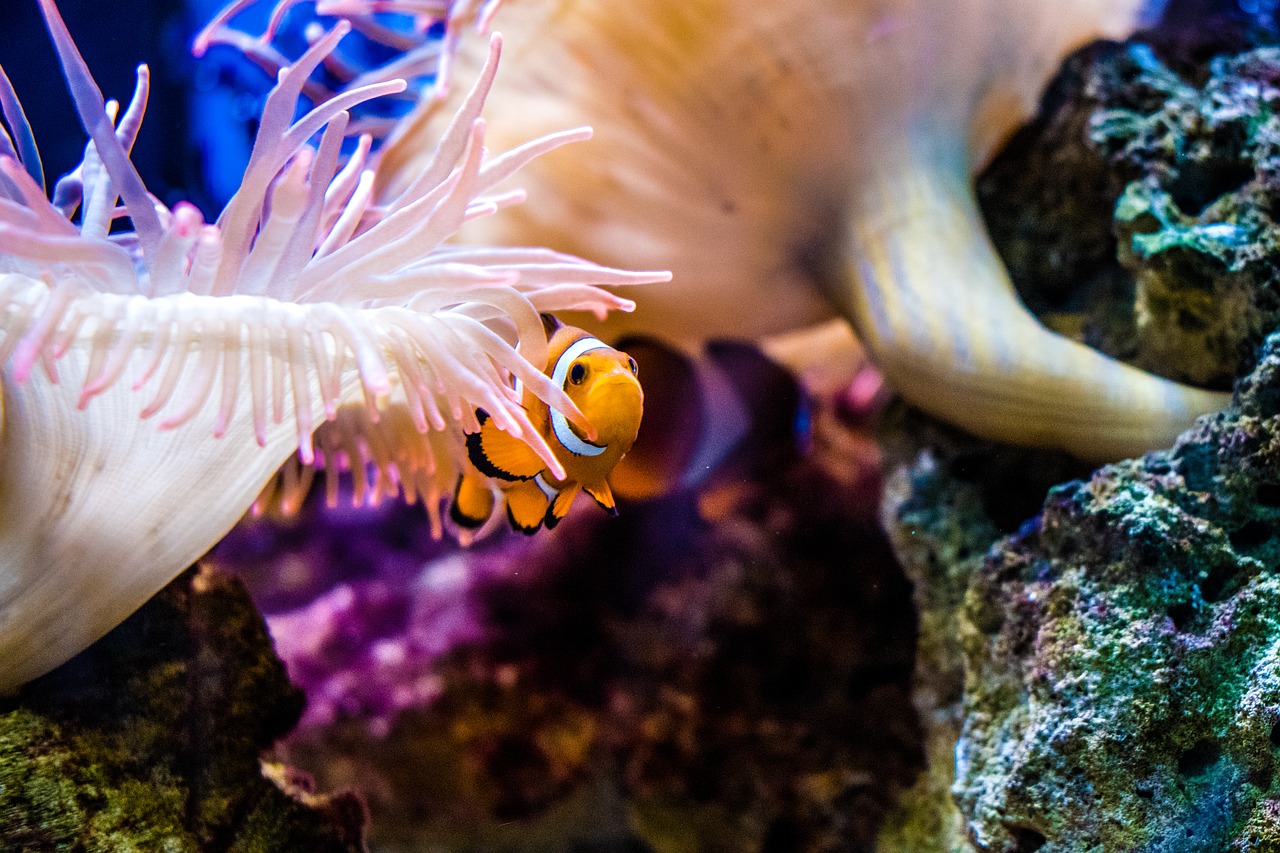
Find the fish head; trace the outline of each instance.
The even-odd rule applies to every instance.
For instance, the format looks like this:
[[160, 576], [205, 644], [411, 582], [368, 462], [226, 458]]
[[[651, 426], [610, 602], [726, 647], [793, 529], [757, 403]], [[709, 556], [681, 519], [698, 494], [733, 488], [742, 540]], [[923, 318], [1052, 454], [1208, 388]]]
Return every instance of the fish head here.
[[550, 439], [564, 448], [569, 455], [596, 459], [610, 469], [635, 441], [643, 411], [643, 392], [639, 383], [637, 362], [631, 356], [599, 340], [580, 328], [562, 324], [552, 316], [543, 314], [543, 321], [549, 338], [546, 374], [560, 387], [592, 426], [596, 434], [589, 438], [561, 414], [554, 411], [549, 412]]
[[638, 377], [638, 367], [634, 359], [625, 353], [610, 347], [602, 347], [587, 351], [573, 359], [568, 365], [563, 386], [566, 393], [597, 431], [596, 443], [616, 448], [624, 454], [635, 440], [643, 413], [643, 392]]

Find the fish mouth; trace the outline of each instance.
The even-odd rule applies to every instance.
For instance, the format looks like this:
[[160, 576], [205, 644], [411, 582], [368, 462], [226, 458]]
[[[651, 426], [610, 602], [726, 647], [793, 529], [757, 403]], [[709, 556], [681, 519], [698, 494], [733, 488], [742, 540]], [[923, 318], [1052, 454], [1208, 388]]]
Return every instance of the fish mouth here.
[[587, 396], [589, 407], [602, 406], [609, 408], [643, 403], [643, 392], [637, 380], [629, 374], [616, 373], [601, 377], [593, 384]]
[[637, 380], [627, 372], [602, 376], [590, 388], [580, 408], [597, 430], [597, 445], [607, 445], [620, 440], [625, 440], [628, 446], [634, 439], [640, 423], [643, 411], [643, 392]]

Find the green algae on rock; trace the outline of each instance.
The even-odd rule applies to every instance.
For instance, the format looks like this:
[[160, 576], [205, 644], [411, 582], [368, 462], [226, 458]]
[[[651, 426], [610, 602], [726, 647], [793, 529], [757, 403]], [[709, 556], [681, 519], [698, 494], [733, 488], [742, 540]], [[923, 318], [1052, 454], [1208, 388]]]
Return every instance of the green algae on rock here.
[[927, 766], [882, 827], [877, 848], [880, 853], [947, 853], [964, 850], [964, 822], [951, 799], [954, 747], [960, 731], [963, 667], [957, 638], [959, 613], [968, 580], [999, 533], [983, 509], [979, 486], [950, 476], [948, 461], [932, 450], [923, 450], [915, 460], [901, 459], [886, 487], [885, 526], [896, 554], [913, 585], [919, 628], [912, 696], [924, 730]]
[[[1093, 488], [1076, 483], [1056, 490], [1044, 518], [1057, 524], [1057, 552], [1034, 551], [1035, 526], [1002, 543], [1040, 510], [1030, 493], [1082, 473], [1037, 454], [975, 440], [922, 419], [889, 420], [891, 471], [884, 517], [898, 556], [914, 583], [921, 628], [915, 692], [931, 764], [882, 834], [880, 853], [957, 851], [1280, 850], [1280, 797], [1269, 781], [1271, 754], [1280, 743], [1268, 651], [1279, 639], [1267, 617], [1236, 619], [1233, 601], [1276, 601], [1265, 567], [1280, 563], [1280, 543], [1271, 541], [1270, 505], [1280, 506], [1280, 476], [1234, 471], [1242, 441], [1271, 441], [1257, 432], [1258, 410], [1280, 411], [1273, 356], [1248, 380], [1227, 419], [1242, 426], [1213, 444], [1207, 431], [1229, 429], [1221, 418], [1186, 436], [1178, 451], [1103, 469], [1109, 528], [1091, 514], [1065, 512], [1060, 501]], [[1210, 61], [1211, 45], [1185, 46], [1158, 32], [1156, 51], [1139, 43], [1093, 45], [1070, 58], [1046, 95], [1039, 118], [1018, 134], [979, 181], [979, 193], [994, 239], [1027, 303], [1102, 350], [1173, 377], [1225, 385], [1255, 364], [1267, 331], [1280, 326], [1273, 211], [1280, 209], [1280, 126], [1274, 120], [1280, 65], [1276, 50], [1258, 49]], [[1104, 534], [1113, 547], [1136, 548], [1141, 540], [1167, 561], [1157, 566], [1103, 562]], [[1137, 591], [1155, 585], [1168, 599], [1141, 610]], [[1145, 672], [1143, 654], [1167, 654], [1160, 677]], [[950, 754], [965, 719], [958, 779]], [[1180, 585], [1169, 580], [1169, 555], [1183, 561]], [[1157, 620], [1176, 622], [1160, 650]], [[1075, 631], [1060, 614], [1083, 610]], [[1158, 713], [1159, 725], [1139, 726], [1141, 715]]]
[[302, 697], [273, 653], [265, 627], [238, 581], [208, 571], [188, 570], [108, 635], [67, 663], [0, 702], [0, 849], [7, 851], [186, 851], [356, 853], [363, 850], [364, 806], [352, 795], [324, 797], [309, 793], [301, 780], [278, 786], [267, 777], [284, 778], [281, 769], [260, 764], [260, 753], [293, 726], [302, 708]]
[[1192, 381], [1223, 386], [1252, 365], [1264, 334], [1280, 325], [1280, 277], [1274, 260], [1280, 252], [1280, 235], [1275, 218], [1280, 187], [1280, 49], [1264, 48], [1211, 60], [1203, 87], [1184, 83], [1141, 45], [1131, 45], [1123, 58], [1139, 79], [1164, 88], [1166, 97], [1156, 110], [1111, 109], [1095, 116], [1092, 141], [1141, 177], [1129, 184], [1114, 210], [1121, 261], [1135, 279], [1134, 318], [1135, 350], [1144, 362], [1161, 363], [1176, 357], [1183, 368], [1178, 372]]
[[[1280, 248], [1280, 64], [1280, 49], [1265, 47], [1195, 63], [1156, 38], [1156, 47], [1140, 42], [1095, 44], [1070, 57], [1048, 90], [1038, 119], [1020, 132], [979, 181], [979, 194], [994, 240], [1024, 298], [1038, 311], [1071, 315], [1051, 324], [1074, 331], [1091, 345], [1145, 369], [1178, 380], [1224, 388], [1253, 365], [1265, 334], [1280, 325], [1280, 274], [1273, 259]], [[1060, 178], [1044, 182], [1046, 170]]]
[[1280, 335], [1271, 336], [1257, 370], [1241, 383], [1233, 408], [1202, 421], [1171, 449], [1103, 468], [1087, 481], [1074, 481], [1052, 490], [1039, 521], [1004, 543], [976, 575], [965, 600], [965, 727], [957, 749], [956, 798], [981, 849], [995, 851], [1155, 850], [1164, 851], [1244, 850], [1278, 832], [1276, 800], [1280, 793], [1280, 580], [1273, 568], [1280, 562]]
[[973, 437], [903, 406], [894, 406], [882, 421], [880, 437], [885, 449], [888, 477], [881, 516], [895, 553], [913, 587], [919, 629], [912, 697], [924, 731], [927, 766], [888, 816], [878, 838], [877, 853], [972, 853], [964, 819], [952, 799], [955, 745], [961, 731], [964, 666], [961, 630], [967, 588], [993, 545], [1035, 513], [1050, 485], [1087, 473], [1087, 467], [1064, 454], [1009, 447]]

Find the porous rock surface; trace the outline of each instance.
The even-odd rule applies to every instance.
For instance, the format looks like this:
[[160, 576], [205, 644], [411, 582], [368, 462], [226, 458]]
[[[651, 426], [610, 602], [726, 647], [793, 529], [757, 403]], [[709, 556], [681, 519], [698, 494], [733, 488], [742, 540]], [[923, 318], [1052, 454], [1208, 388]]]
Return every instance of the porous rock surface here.
[[1259, 368], [1242, 384], [1236, 406], [1185, 434], [1173, 449], [1103, 468], [1086, 481], [1074, 481], [1053, 489], [1039, 518], [1000, 546], [984, 563], [967, 589], [963, 611], [966, 673], [963, 728], [957, 753], [956, 797], [979, 848], [995, 851], [1142, 850], [1181, 851], [1274, 849], [1280, 838], [1275, 806], [1280, 802], [1280, 607], [1280, 336], [1271, 337]]
[[1219, 42], [1182, 43], [1177, 32], [1160, 33], [1145, 41], [1094, 44], [1070, 57], [1047, 91], [1038, 117], [1018, 134], [978, 181], [979, 196], [994, 240], [1023, 298], [1051, 324], [1118, 358], [1172, 379], [1225, 389], [1254, 365], [1264, 335], [1280, 324], [1280, 274], [1275, 259], [1280, 243], [1276, 221], [1280, 188], [1280, 47], [1234, 51], [1249, 41], [1225, 32]]
[[303, 706], [301, 693], [289, 683], [259, 616], [240, 583], [226, 575], [192, 569], [181, 575], [120, 626], [68, 663], [0, 701], [0, 850], [10, 853], [69, 851], [134, 851], [251, 853], [358, 853], [363, 850], [364, 806], [352, 795], [320, 796], [310, 791], [307, 780], [277, 765], [263, 765], [259, 755], [296, 722]]
[[1215, 33], [1162, 33], [1151, 43], [1093, 45], [1070, 59], [1047, 97], [1040, 118], [1020, 135], [978, 183], [991, 230], [1025, 299], [1053, 325], [1119, 357], [1174, 378], [1223, 387], [1244, 373], [1233, 407], [1186, 433], [1175, 447], [1088, 473], [1061, 457], [978, 441], [904, 412], [886, 424], [891, 470], [884, 515], [896, 552], [914, 583], [921, 628], [915, 692], [931, 764], [883, 833], [881, 851], [1199, 851], [1280, 850], [1280, 793], [1274, 776], [1280, 749], [1280, 578], [1280, 338], [1266, 336], [1278, 326], [1275, 210], [1280, 210], [1280, 52], [1264, 47], [1215, 57]]

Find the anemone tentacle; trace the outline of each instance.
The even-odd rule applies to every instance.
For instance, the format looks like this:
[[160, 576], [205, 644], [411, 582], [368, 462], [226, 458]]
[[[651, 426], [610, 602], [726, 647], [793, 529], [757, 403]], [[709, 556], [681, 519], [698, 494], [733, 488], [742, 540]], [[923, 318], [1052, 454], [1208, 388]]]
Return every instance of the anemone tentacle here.
[[187, 202], [168, 208], [147, 191], [129, 157], [145, 108], [150, 79], [143, 65], [128, 109], [103, 99], [52, 0], [40, 0], [89, 139], [81, 165], [58, 182], [49, 200], [22, 107], [0, 71], [0, 107], [9, 130], [0, 134], [0, 618], [0, 692], [47, 671], [107, 631], [215, 543], [241, 517], [291, 456], [281, 478], [286, 502], [296, 502], [317, 464], [354, 469], [370, 501], [398, 492], [423, 499], [436, 534], [441, 532], [438, 506], [462, 436], [481, 406], [558, 468], [511, 389], [513, 376], [586, 430], [581, 413], [541, 372], [547, 344], [539, 312], [569, 305], [602, 313], [633, 306], [597, 286], [667, 280], [666, 273], [629, 273], [546, 250], [440, 247], [461, 225], [524, 198], [492, 186], [531, 157], [587, 134], [559, 133], [489, 160], [480, 111], [502, 47], [496, 35], [465, 115], [444, 137], [430, 175], [388, 204], [371, 193], [378, 156], [366, 135], [341, 162], [352, 108], [405, 89], [398, 78], [350, 87], [293, 118], [311, 72], [333, 55], [350, 22], [316, 35], [303, 57], [280, 68], [241, 187], [214, 224]]
[[[326, 70], [338, 81], [341, 91], [395, 78], [431, 80], [430, 97], [434, 101], [446, 94], [451, 77], [452, 59], [463, 30], [470, 26], [485, 33], [503, 0], [315, 0], [315, 15], [338, 17], [370, 41], [395, 51], [392, 59], [379, 66], [364, 70], [332, 53], [325, 57]], [[243, 11], [261, 0], [234, 0], [222, 8], [194, 39], [192, 51], [199, 58], [214, 44], [230, 45], [243, 53], [270, 74], [275, 75], [289, 63], [272, 45], [288, 14], [302, 0], [278, 0], [262, 33], [255, 35], [236, 28], [232, 22]], [[335, 98], [335, 90], [309, 78], [304, 85], [304, 93], [315, 102]], [[364, 122], [365, 129], [391, 130], [393, 123]], [[430, 34], [437, 25], [443, 25], [443, 36], [437, 39]], [[402, 19], [402, 27], [387, 23], [387, 15]], [[314, 38], [315, 27], [310, 27], [307, 36]]]
[[[435, 248], [467, 220], [492, 208], [483, 193], [537, 155], [589, 135], [583, 130], [554, 134], [483, 164], [484, 122], [478, 114], [501, 52], [497, 37], [471, 99], [441, 141], [441, 153], [423, 172], [439, 180], [418, 182], [381, 209], [369, 205], [367, 170], [359, 181], [337, 171], [337, 144], [346, 122], [345, 106], [402, 88], [400, 80], [349, 92], [283, 127], [286, 98], [300, 94], [301, 82], [349, 27], [340, 24], [330, 36], [316, 41], [298, 64], [283, 73], [266, 106], [258, 145], [242, 186], [214, 227], [205, 226], [196, 208], [183, 204], [159, 213], [143, 272], [130, 275], [137, 261], [118, 244], [84, 233], [94, 215], [86, 208], [80, 233], [40, 192], [24, 170], [11, 165], [4, 172], [20, 188], [19, 199], [47, 228], [0, 222], [9, 239], [0, 265], [33, 277], [5, 288], [15, 306], [0, 319], [17, 377], [25, 378], [54, 341], [90, 336], [95, 357], [79, 401], [84, 405], [118, 381], [132, 348], [146, 348], [153, 358], [135, 386], [156, 385], [155, 397], [141, 414], [148, 418], [169, 407], [163, 428], [185, 423], [199, 406], [216, 397], [225, 413], [237, 405], [237, 367], [228, 368], [233, 352], [248, 349], [250, 375], [279, 379], [252, 396], [252, 414], [261, 443], [268, 399], [298, 397], [298, 440], [309, 463], [311, 389], [293, 380], [325, 365], [331, 373], [353, 362], [370, 400], [389, 395], [398, 363], [388, 357], [389, 320], [378, 313], [401, 304], [417, 311], [453, 312], [460, 321], [479, 306], [507, 316], [522, 343], [521, 355], [497, 335], [471, 341], [496, 362], [530, 382], [579, 425], [586, 426], [562, 392], [534, 376], [544, 355], [538, 311], [588, 307], [599, 312], [630, 309], [632, 302], [598, 290], [596, 285], [652, 281], [655, 275], [606, 269], [557, 252]], [[479, 390], [506, 385], [456, 359], [438, 373], [435, 390], [418, 381], [410, 416], [418, 424], [427, 422], [422, 396], [440, 393], [453, 411], [464, 386]], [[554, 458], [536, 437], [513, 393], [484, 393], [482, 402], [504, 428], [531, 439], [549, 462]], [[392, 318], [405, 368], [434, 352], [436, 359], [448, 357], [423, 326]], [[86, 198], [108, 198], [115, 184], [108, 175], [92, 180], [97, 142], [90, 144], [82, 171]], [[189, 358], [198, 364], [187, 396], [174, 400], [174, 390]], [[331, 383], [316, 389], [329, 416], [338, 405]], [[147, 87], [141, 82], [127, 116], [143, 112]], [[302, 143], [324, 127], [318, 152]], [[51, 269], [54, 261], [80, 260], [74, 269]], [[137, 132], [132, 128], [115, 142], [123, 149]], [[260, 325], [267, 337], [254, 341], [252, 327]]]

